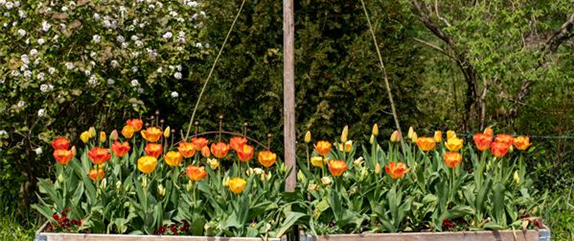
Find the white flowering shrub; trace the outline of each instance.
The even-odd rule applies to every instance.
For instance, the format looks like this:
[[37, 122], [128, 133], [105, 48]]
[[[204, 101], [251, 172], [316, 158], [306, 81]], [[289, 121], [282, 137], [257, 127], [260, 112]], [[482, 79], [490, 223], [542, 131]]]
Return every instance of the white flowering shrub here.
[[70, 1], [50, 0], [30, 0], [26, 1], [0, 0], [0, 130], [7, 133], [0, 138], [0, 148], [19, 150], [3, 155], [4, 161], [12, 155], [16, 162], [16, 170], [34, 173], [34, 164], [29, 170], [27, 165], [44, 152], [39, 151], [53, 131], [68, 133], [73, 137], [77, 137], [74, 129], [68, 129], [72, 122], [76, 126], [106, 123], [122, 119], [124, 115], [133, 116], [145, 111], [145, 104], [140, 95], [155, 96], [175, 101], [179, 95], [175, 88], [190, 75], [190, 66], [212, 52], [207, 43], [200, 41], [205, 29], [202, 22], [206, 17], [200, 1], [180, 0], [137, 0], [131, 1], [109, 0], [76, 0]]

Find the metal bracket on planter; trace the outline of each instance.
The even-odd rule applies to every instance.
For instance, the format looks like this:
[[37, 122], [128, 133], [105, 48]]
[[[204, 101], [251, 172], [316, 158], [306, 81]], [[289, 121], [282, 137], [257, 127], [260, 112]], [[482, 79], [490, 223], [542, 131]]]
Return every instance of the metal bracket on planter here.
[[538, 230], [539, 234], [539, 241], [551, 241], [551, 230], [546, 227], [543, 229]]
[[35, 241], [47, 241], [47, 236], [39, 234], [38, 232], [35, 236]]

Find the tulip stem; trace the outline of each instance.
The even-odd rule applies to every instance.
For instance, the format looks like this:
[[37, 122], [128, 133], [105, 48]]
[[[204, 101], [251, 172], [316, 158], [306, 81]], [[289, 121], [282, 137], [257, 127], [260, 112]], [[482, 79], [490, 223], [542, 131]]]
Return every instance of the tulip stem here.
[[189, 136], [192, 124], [197, 110], [201, 99], [208, 83], [213, 73], [219, 59], [222, 54], [224, 48], [237, 21], [241, 13], [246, 0], [243, 0], [241, 4], [240, 8], [235, 17], [223, 43], [219, 50], [218, 54], [214, 62], [202, 88], [195, 105], [189, 124], [185, 138], [186, 141]]

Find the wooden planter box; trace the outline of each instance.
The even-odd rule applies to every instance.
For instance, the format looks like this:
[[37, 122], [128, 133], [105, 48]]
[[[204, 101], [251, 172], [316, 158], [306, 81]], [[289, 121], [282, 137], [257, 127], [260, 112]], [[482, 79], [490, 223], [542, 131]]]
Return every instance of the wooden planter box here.
[[[550, 230], [546, 228], [547, 229], [522, 231], [489, 231], [467, 232], [419, 233], [368, 234], [345, 234], [317, 236], [304, 236], [300, 237], [300, 241], [352, 241], [356, 240], [363, 241], [550, 241]], [[132, 235], [110, 234], [81, 234], [53, 233], [43, 232], [46, 225], [45, 223], [36, 233], [36, 241], [105, 241], [109, 240], [118, 241], [218, 241], [261, 241], [261, 238], [238, 238], [198, 236], [171, 236], [149, 235]], [[271, 241], [284, 241], [287, 239], [270, 238]]]

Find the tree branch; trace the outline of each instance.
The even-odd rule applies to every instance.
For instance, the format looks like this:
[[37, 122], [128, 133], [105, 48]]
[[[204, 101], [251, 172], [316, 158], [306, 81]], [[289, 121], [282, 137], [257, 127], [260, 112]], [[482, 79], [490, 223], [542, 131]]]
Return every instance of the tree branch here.
[[436, 50], [453, 60], [456, 61], [457, 59], [453, 56], [448, 53], [443, 49], [438, 46], [435, 45], [426, 41], [422, 40], [418, 38], [414, 37], [413, 39], [418, 42], [428, 46]]

